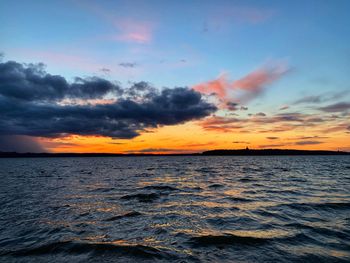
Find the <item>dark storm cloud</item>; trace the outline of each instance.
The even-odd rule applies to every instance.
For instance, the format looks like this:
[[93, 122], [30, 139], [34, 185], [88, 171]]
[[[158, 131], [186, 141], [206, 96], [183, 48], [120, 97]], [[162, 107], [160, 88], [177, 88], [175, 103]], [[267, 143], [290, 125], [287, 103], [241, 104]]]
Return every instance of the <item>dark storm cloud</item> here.
[[318, 109], [326, 112], [343, 112], [349, 110], [350, 110], [350, 103], [346, 102], [341, 102], [333, 104], [323, 107], [321, 107]]
[[58, 101], [67, 98], [94, 99], [102, 97], [110, 93], [120, 93], [121, 89], [119, 86], [107, 80], [98, 77], [86, 78], [76, 78], [73, 83], [68, 83], [64, 77], [57, 75], [46, 74], [43, 64], [21, 64], [13, 61], [9, 61], [4, 63], [0, 63], [0, 93], [3, 97], [26, 101]]
[[[66, 79], [61, 76], [47, 74], [42, 65], [26, 65], [13, 62], [0, 63], [0, 135], [24, 135], [50, 137], [63, 136], [68, 134], [108, 136], [114, 138], [133, 138], [149, 128], [153, 128], [164, 125], [173, 125], [196, 119], [202, 118], [217, 110], [215, 106], [204, 101], [201, 94], [191, 89], [179, 87], [173, 89], [165, 88], [161, 91], [155, 89], [145, 82], [135, 83], [130, 89], [122, 89], [117, 85], [101, 78], [76, 79], [74, 83], [68, 83]], [[63, 99], [102, 99], [107, 95], [109, 99], [112, 93], [114, 101], [108, 104], [92, 104], [62, 103]]]

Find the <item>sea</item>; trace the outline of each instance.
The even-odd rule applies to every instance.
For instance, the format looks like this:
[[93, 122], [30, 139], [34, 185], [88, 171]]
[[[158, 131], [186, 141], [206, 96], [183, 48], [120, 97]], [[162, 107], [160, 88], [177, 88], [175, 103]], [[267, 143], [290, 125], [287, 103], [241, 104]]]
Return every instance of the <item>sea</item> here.
[[0, 262], [304, 262], [350, 262], [350, 156], [150, 156], [144, 157], [26, 158], [0, 158]]

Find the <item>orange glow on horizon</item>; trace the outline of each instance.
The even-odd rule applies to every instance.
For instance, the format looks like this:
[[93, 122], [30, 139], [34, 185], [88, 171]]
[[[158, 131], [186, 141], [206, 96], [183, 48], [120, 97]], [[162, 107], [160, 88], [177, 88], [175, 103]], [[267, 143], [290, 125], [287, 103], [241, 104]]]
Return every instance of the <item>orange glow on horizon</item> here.
[[262, 149], [267, 148], [290, 149], [317, 150], [341, 150], [350, 151], [350, 146], [343, 143], [347, 140], [347, 134], [339, 131], [333, 132], [331, 136], [321, 133], [317, 130], [308, 129], [307, 133], [311, 136], [305, 136], [306, 132], [305, 130], [296, 131], [290, 130], [269, 133], [263, 132], [248, 132], [243, 128], [239, 128], [228, 130], [207, 130], [200, 126], [200, 122], [190, 122], [188, 123], [179, 125], [162, 127], [143, 133], [139, 136], [132, 139], [113, 139], [108, 137], [96, 136], [85, 136], [73, 135], [61, 138], [47, 139], [49, 138], [41, 138], [40, 142], [49, 152], [58, 153], [66, 152], [87, 153], [152, 153], [157, 154], [190, 153], [202, 152], [207, 150], [222, 149], [242, 149], [248, 147], [251, 149]]

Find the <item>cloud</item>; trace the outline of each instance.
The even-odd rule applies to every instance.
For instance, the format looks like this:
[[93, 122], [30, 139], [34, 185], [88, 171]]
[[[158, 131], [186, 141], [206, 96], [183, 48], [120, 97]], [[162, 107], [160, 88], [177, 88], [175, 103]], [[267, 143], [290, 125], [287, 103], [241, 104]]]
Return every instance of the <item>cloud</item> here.
[[261, 112], [257, 113], [254, 115], [260, 117], [264, 117], [267, 115], [265, 113]]
[[[32, 64], [27, 65], [14, 62], [0, 63], [0, 135], [23, 135], [45, 137], [57, 137], [71, 134], [108, 136], [114, 138], [133, 138], [146, 131], [150, 128], [154, 128], [164, 125], [174, 125], [192, 120], [200, 119], [207, 116], [217, 110], [215, 106], [203, 100], [201, 94], [189, 88], [177, 87], [172, 89], [166, 88], [160, 91], [152, 87], [146, 82], [135, 83], [132, 87], [123, 89], [118, 85], [101, 78], [76, 78], [75, 82], [70, 83], [63, 77], [46, 73], [42, 64], [36, 65]], [[101, 99], [95, 103], [76, 103], [75, 100], [89, 101], [91, 99]]]
[[308, 141], [300, 141], [293, 143], [296, 145], [314, 145], [321, 144], [324, 142], [318, 141], [314, 141], [310, 140]]
[[108, 74], [112, 71], [110, 69], [106, 68], [101, 68], [100, 71], [106, 74]]
[[348, 120], [347, 123], [340, 123], [333, 125], [328, 126], [328, 127], [322, 130], [323, 133], [342, 132], [345, 131], [345, 133], [348, 129], [349, 127]]
[[80, 1], [76, 4], [92, 12], [100, 18], [108, 22], [116, 31], [112, 38], [114, 40], [133, 43], [142, 44], [150, 43], [152, 41], [154, 29], [154, 23], [148, 21], [128, 18], [117, 16], [113, 10], [108, 10], [104, 8], [100, 5], [92, 2], [86, 1]]
[[139, 21], [128, 19], [124, 19], [126, 20], [118, 20], [114, 21], [114, 26], [119, 30], [118, 34], [113, 38], [116, 40], [120, 41], [137, 43], [142, 44], [146, 44], [151, 42], [153, 37], [154, 26], [153, 23], [151, 23], [147, 21]]
[[327, 106], [318, 108], [319, 110], [327, 112], [344, 112], [350, 110], [350, 103], [346, 102], [341, 102], [333, 104]]
[[291, 144], [285, 144], [281, 143], [283, 144], [272, 144], [260, 145], [257, 147], [262, 148], [269, 148], [284, 147], [289, 145]]
[[[204, 130], [219, 132], [234, 132], [257, 133], [267, 133], [282, 132], [294, 130], [300, 130], [305, 133], [305, 128], [309, 128], [318, 129], [319, 132], [337, 132], [346, 130], [349, 125], [347, 120], [348, 116], [341, 116], [338, 118], [334, 118], [333, 116], [292, 112], [287, 112], [266, 116], [262, 113], [258, 114], [248, 114], [249, 117], [232, 117], [228, 115], [224, 116], [211, 116], [197, 122]], [[317, 137], [304, 136], [306, 140], [306, 137], [315, 139]]]
[[268, 137], [265, 137], [270, 140], [274, 140], [279, 139], [279, 137], [272, 136]]
[[342, 90], [344, 91], [334, 92], [327, 92], [322, 94], [306, 96], [297, 100], [293, 102], [294, 105], [303, 104], [317, 104], [338, 99], [343, 98], [349, 94], [350, 92], [347, 90]]
[[322, 102], [322, 96], [320, 95], [316, 95], [318, 96], [307, 96], [297, 100], [292, 104], [296, 104], [311, 103], [318, 103]]
[[226, 132], [231, 132], [243, 128], [243, 126], [237, 123], [241, 122], [241, 120], [237, 118], [232, 118], [216, 116], [214, 116], [205, 119], [199, 123], [201, 127], [205, 130], [211, 131]]
[[239, 104], [234, 102], [227, 102], [226, 104], [228, 109], [231, 111], [236, 111], [240, 108], [238, 108]]
[[83, 99], [98, 99], [110, 94], [117, 94], [121, 92], [121, 88], [117, 85], [107, 80], [98, 77], [84, 78], [76, 78], [73, 83], [69, 83], [63, 76], [47, 74], [43, 64], [21, 64], [13, 61], [9, 61], [4, 63], [0, 63], [0, 95], [6, 98], [11, 99], [25, 101], [57, 101], [69, 98], [70, 99], [78, 98]]
[[[316, 136], [304, 136], [298, 137], [295, 139], [302, 140], [317, 139], [327, 139], [331, 137], [325, 136], [320, 136], [314, 135]], [[293, 141], [293, 138], [292, 139]]]
[[273, 148], [280, 147], [293, 146], [293, 145], [297, 146], [314, 145], [322, 144], [324, 142], [318, 141], [299, 141], [297, 142], [289, 143], [271, 144], [263, 145], [259, 145], [259, 148]]
[[203, 83], [197, 84], [193, 86], [193, 89], [204, 94], [205, 94], [209, 95], [214, 94], [224, 101], [226, 101], [227, 91], [228, 90], [230, 85], [227, 80], [225, 74], [221, 74], [218, 79], [213, 80]]
[[234, 141], [231, 143], [236, 144], [250, 144], [250, 142], [244, 141]]
[[119, 66], [127, 68], [133, 68], [137, 66], [137, 64], [136, 63], [126, 62], [121, 62], [123, 63], [119, 63]]
[[289, 109], [289, 106], [287, 105], [283, 105], [285, 106], [282, 106], [278, 109], [280, 110], [284, 110]]
[[244, 111], [248, 110], [248, 107], [241, 106], [240, 107], [238, 103], [234, 102], [227, 102], [226, 104], [226, 108], [231, 111], [235, 111], [239, 110]]
[[216, 95], [219, 99], [223, 108], [227, 107], [227, 102], [246, 103], [260, 95], [264, 90], [266, 86], [271, 84], [276, 81], [288, 72], [289, 70], [287, 66], [283, 64], [270, 64], [260, 68], [250, 73], [244, 77], [240, 79], [232, 81], [228, 80], [228, 74], [221, 74], [217, 79], [202, 83], [194, 85], [193, 89], [207, 95]]
[[153, 154], [161, 153], [170, 154], [179, 154], [184, 153], [182, 154], [189, 153], [194, 153], [199, 150], [178, 149], [174, 148], [143, 148], [145, 149], [134, 150], [126, 151], [129, 153], [136, 153]]

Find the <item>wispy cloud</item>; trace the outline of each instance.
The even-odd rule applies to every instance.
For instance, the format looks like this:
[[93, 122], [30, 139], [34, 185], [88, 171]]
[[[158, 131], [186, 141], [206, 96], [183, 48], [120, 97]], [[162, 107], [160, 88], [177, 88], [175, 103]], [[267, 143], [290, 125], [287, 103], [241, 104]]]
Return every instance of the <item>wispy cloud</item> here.
[[284, 105], [280, 107], [279, 110], [284, 110], [289, 109], [289, 106], [288, 105]]
[[142, 44], [146, 44], [152, 42], [155, 25], [154, 22], [142, 19], [137, 19], [129, 17], [123, 16], [118, 16], [109, 10], [104, 8], [100, 5], [96, 3], [85, 1], [77, 1], [77, 4], [81, 7], [91, 12], [108, 23], [114, 28], [116, 32], [110, 37], [110, 39], [118, 41], [134, 43]]
[[234, 141], [231, 143], [236, 144], [250, 144], [250, 142], [246, 141]]
[[172, 148], [142, 148], [144, 149], [132, 150], [126, 152], [129, 153], [135, 153], [152, 154], [156, 154], [160, 153], [167, 154], [178, 154], [191, 153], [195, 153], [201, 150], [182, 149]]
[[285, 143], [282, 143], [278, 144], [267, 144], [257, 146], [260, 148], [273, 148], [284, 147], [290, 145], [290, 144]]
[[315, 145], [324, 143], [325, 142], [317, 141], [310, 140], [306, 141], [301, 141], [295, 142], [295, 145]]
[[[264, 116], [265, 113], [249, 114], [247, 118], [240, 117], [220, 116], [211, 116], [197, 122], [204, 130], [219, 132], [226, 132], [269, 133], [277, 133], [295, 130], [296, 131], [301, 131], [305, 132], [305, 128], [312, 128], [320, 132], [343, 132], [347, 131], [349, 125], [346, 121], [347, 116], [336, 118], [326, 115], [312, 114], [293, 112], [287, 113], [278, 113], [270, 116]], [[303, 140], [316, 140], [326, 138], [323, 136], [304, 136], [296, 139]], [[272, 135], [266, 139], [277, 139], [278, 137]]]
[[344, 112], [350, 110], [350, 103], [346, 102], [341, 102], [333, 104], [327, 106], [318, 108], [319, 110], [327, 112]]
[[221, 74], [217, 79], [202, 83], [197, 84], [193, 86], [193, 89], [207, 95], [214, 95], [218, 97], [223, 108], [230, 102], [241, 103], [246, 103], [260, 95], [266, 87], [279, 79], [289, 71], [289, 69], [286, 64], [280, 63], [272, 63], [257, 69], [240, 79], [232, 81], [228, 81], [228, 74]]
[[119, 63], [119, 66], [127, 68], [133, 68], [137, 66], [138, 65], [134, 62], [121, 62], [123, 63]]
[[119, 41], [137, 43], [142, 44], [146, 44], [151, 42], [153, 38], [154, 26], [154, 24], [150, 22], [146, 21], [139, 21], [128, 19], [124, 20], [117, 20], [113, 23], [116, 29], [118, 30], [115, 36], [113, 36], [113, 39]]
[[287, 145], [290, 149], [293, 146], [302, 146], [315, 145], [322, 144], [325, 142], [319, 141], [313, 141], [309, 140], [311, 141], [305, 141], [289, 142], [285, 143], [267, 144], [260, 145], [257, 147], [262, 148], [272, 148], [287, 147]]
[[340, 99], [350, 94], [350, 92], [347, 90], [342, 90], [344, 91], [334, 92], [328, 92], [321, 94], [315, 95], [311, 95], [305, 96], [293, 102], [292, 104], [296, 105], [301, 104], [318, 104], [326, 102], [328, 102]]

